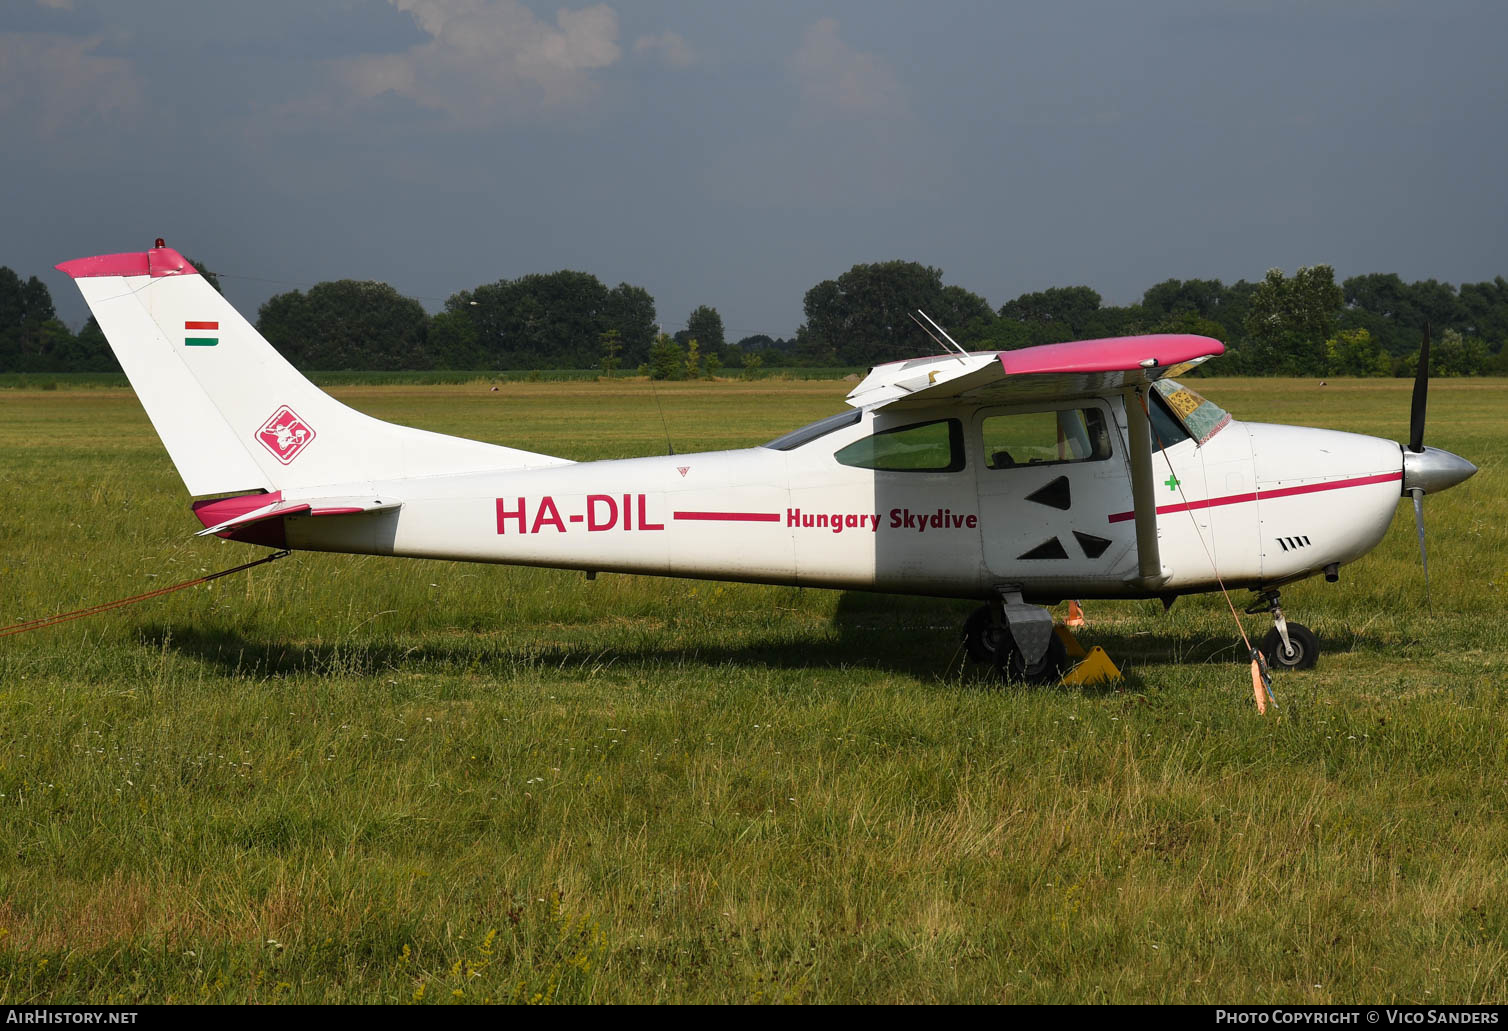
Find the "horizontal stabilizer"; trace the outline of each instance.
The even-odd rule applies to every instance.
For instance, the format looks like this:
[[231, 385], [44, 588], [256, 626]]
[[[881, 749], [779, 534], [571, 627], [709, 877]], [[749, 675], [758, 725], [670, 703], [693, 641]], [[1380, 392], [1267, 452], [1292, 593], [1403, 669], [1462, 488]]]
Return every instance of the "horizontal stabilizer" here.
[[[224, 535], [262, 521], [295, 515], [330, 516], [399, 509], [402, 503], [396, 500], [358, 496], [303, 498], [285, 498], [279, 493], [262, 495], [244, 496], [195, 505], [195, 513], [207, 526], [195, 536]], [[245, 496], [257, 500], [272, 499], [269, 503], [233, 515], [212, 525], [208, 522], [218, 515], [225, 514], [225, 509], [214, 507], [228, 502], [241, 502]], [[244, 503], [233, 507], [244, 507]]]

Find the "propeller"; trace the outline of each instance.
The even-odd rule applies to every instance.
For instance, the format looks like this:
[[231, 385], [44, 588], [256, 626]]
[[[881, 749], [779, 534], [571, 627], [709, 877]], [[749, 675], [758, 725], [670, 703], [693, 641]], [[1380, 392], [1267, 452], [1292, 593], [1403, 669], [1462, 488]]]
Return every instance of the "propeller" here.
[[1431, 608], [1429, 584], [1429, 576], [1425, 538], [1425, 531], [1423, 511], [1423, 489], [1415, 488], [1408, 492], [1412, 495], [1416, 526], [1425, 584], [1425, 599], [1427, 609]]
[[[1423, 440], [1427, 406], [1430, 335], [1428, 322], [1426, 321], [1411, 401], [1409, 451], [1415, 454], [1422, 454], [1424, 450]], [[1425, 583], [1425, 599], [1427, 609], [1431, 607], [1430, 600], [1429, 578], [1423, 509], [1424, 489], [1415, 486], [1408, 492], [1412, 495], [1417, 534]]]
[[1429, 326], [1426, 322], [1417, 369], [1411, 404], [1409, 450], [1417, 454], [1423, 452], [1423, 438], [1426, 413], [1428, 386], [1428, 368], [1430, 341]]
[[1478, 470], [1470, 461], [1442, 449], [1425, 446], [1423, 442], [1428, 390], [1430, 337], [1429, 328], [1426, 323], [1416, 374], [1411, 406], [1409, 442], [1401, 447], [1403, 470], [1402, 493], [1412, 496], [1422, 566], [1424, 571], [1426, 606], [1431, 602], [1423, 510], [1423, 496], [1447, 489], [1467, 479]]

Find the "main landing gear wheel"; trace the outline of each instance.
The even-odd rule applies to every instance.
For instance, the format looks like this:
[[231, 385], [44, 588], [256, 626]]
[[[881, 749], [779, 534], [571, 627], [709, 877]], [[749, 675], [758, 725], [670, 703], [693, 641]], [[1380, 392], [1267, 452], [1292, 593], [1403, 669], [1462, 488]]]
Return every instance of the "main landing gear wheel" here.
[[1270, 668], [1292, 671], [1310, 669], [1316, 665], [1319, 655], [1319, 644], [1316, 635], [1305, 625], [1290, 622], [1286, 624], [1290, 646], [1285, 651], [1279, 631], [1275, 627], [1264, 636], [1260, 649]]
[[1006, 680], [1043, 684], [1052, 684], [1058, 681], [1067, 665], [1066, 648], [1054, 633], [1042, 658], [1034, 665], [1028, 667], [1013, 640], [1009, 641], [1009, 647], [997, 652], [996, 667]]
[[1028, 667], [1008, 628], [996, 619], [990, 605], [985, 605], [973, 612], [964, 625], [965, 646], [970, 658], [977, 662], [992, 664], [1008, 681], [1036, 683], [1052, 683], [1057, 681], [1067, 666], [1066, 648], [1055, 633], [1051, 636], [1044, 654], [1038, 662]]
[[998, 646], [1002, 637], [1009, 639], [1005, 629], [992, 618], [991, 606], [984, 605], [975, 610], [968, 618], [963, 627], [965, 648], [971, 660], [982, 663], [993, 663]]

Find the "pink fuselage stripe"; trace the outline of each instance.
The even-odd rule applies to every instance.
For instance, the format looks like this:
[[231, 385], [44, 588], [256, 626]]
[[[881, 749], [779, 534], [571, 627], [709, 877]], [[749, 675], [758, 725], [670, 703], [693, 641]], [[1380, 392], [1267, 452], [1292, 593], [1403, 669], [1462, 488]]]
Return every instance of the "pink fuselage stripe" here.
[[[1321, 483], [1274, 489], [1158, 507], [1156, 511], [1158, 515], [1182, 512], [1256, 501], [1266, 498], [1275, 498], [1327, 491], [1371, 484], [1401, 480], [1403, 475], [1401, 471]], [[1115, 523], [1134, 519], [1134, 511], [1110, 514], [1108, 522]]]
[[723, 512], [677, 511], [672, 513], [675, 520], [752, 522], [759, 521], [778, 522], [781, 517], [779, 513]]

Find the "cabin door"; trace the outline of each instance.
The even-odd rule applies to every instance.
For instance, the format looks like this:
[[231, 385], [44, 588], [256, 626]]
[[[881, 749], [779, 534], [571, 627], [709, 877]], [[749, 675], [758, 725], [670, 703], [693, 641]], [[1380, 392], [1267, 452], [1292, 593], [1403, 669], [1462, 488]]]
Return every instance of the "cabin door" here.
[[974, 416], [971, 437], [975, 448], [983, 554], [988, 573], [1002, 583], [1027, 584], [1039, 581], [1120, 581], [1133, 570], [1136, 559], [1129, 465], [1113, 401], [1099, 398], [980, 409]]

